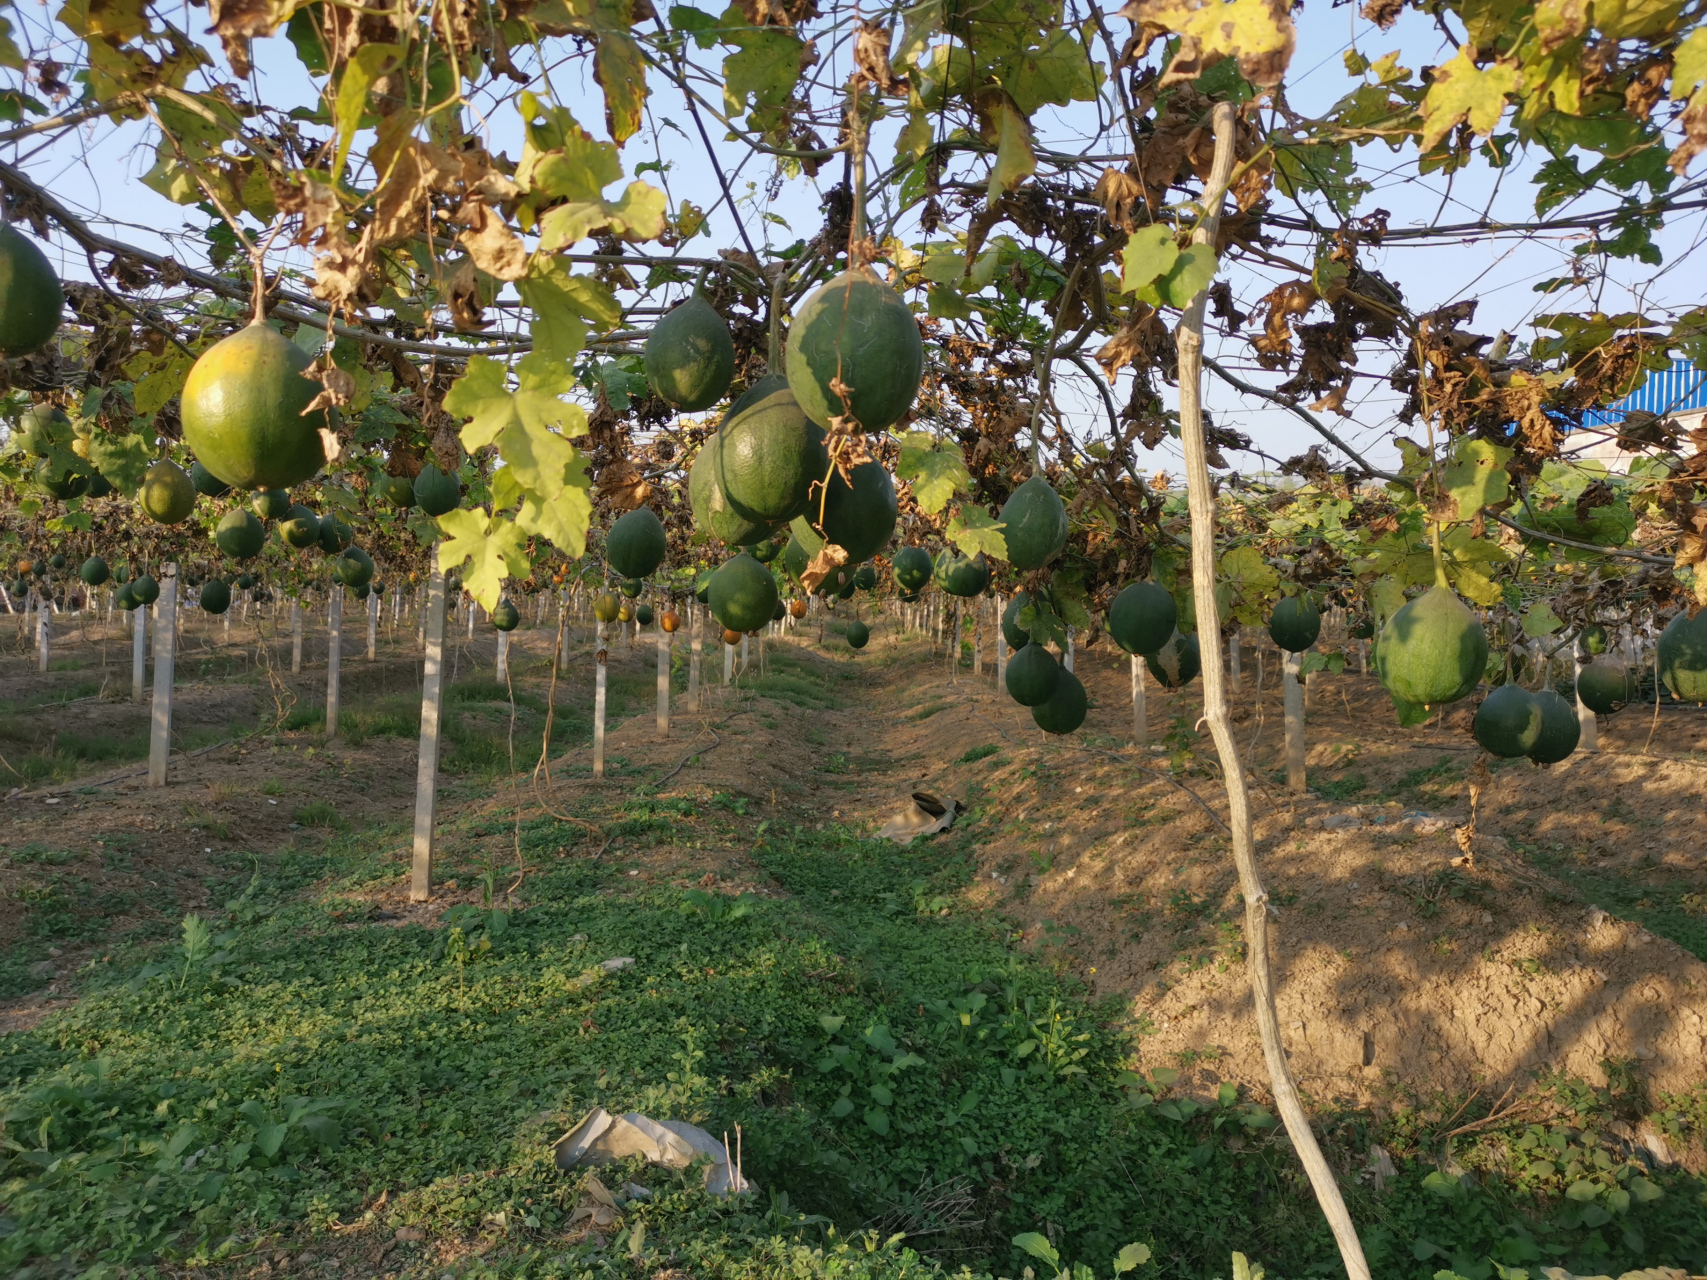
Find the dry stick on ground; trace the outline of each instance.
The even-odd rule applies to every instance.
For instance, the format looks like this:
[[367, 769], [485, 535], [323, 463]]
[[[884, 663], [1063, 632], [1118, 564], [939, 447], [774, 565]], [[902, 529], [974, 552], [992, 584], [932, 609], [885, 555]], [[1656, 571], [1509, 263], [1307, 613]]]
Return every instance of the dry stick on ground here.
[[[1191, 530], [1193, 584], [1202, 662], [1205, 713], [1223, 768], [1232, 825], [1233, 853], [1245, 902], [1245, 931], [1255, 1014], [1276, 1106], [1335, 1237], [1350, 1280], [1373, 1280], [1336, 1179], [1316, 1140], [1289, 1069], [1280, 1035], [1267, 933], [1268, 902], [1255, 857], [1252, 821], [1244, 773], [1227, 713], [1215, 577], [1215, 500], [1208, 468], [1201, 399], [1203, 330], [1207, 291], [1200, 291], [1184, 311], [1177, 332], [1181, 437], [1185, 455]], [[1224, 102], [1213, 109], [1214, 161], [1202, 202], [1204, 214], [1192, 237], [1194, 244], [1214, 245], [1223, 201], [1232, 170], [1235, 107]]]

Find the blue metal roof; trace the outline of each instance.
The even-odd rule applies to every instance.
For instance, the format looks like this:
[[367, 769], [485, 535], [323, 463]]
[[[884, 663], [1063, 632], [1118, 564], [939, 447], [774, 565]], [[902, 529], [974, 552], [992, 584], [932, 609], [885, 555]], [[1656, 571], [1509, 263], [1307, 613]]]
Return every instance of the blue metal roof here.
[[1644, 411], [1663, 416], [1707, 408], [1707, 371], [1679, 358], [1669, 370], [1651, 372], [1639, 389], [1603, 409], [1586, 411], [1583, 416], [1583, 426], [1618, 425], [1631, 411]]

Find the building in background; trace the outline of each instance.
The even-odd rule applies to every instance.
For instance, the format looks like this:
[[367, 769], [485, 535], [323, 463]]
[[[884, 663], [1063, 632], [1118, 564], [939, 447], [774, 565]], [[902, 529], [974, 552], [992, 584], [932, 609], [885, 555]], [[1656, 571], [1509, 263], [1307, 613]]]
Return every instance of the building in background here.
[[1584, 414], [1582, 434], [1594, 437], [1594, 443], [1582, 448], [1567, 448], [1579, 460], [1599, 460], [1611, 471], [1626, 472], [1633, 455], [1618, 446], [1618, 434], [1641, 415], [1661, 419], [1674, 419], [1686, 434], [1707, 422], [1707, 370], [1683, 360], [1675, 360], [1672, 369], [1649, 374], [1643, 385], [1630, 395], [1601, 410], [1590, 410]]

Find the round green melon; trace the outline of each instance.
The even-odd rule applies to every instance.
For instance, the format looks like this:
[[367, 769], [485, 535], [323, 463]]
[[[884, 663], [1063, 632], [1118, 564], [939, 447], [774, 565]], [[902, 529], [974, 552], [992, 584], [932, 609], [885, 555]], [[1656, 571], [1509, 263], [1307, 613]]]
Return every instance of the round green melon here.
[[1576, 683], [1577, 693], [1584, 705], [1597, 714], [1608, 715], [1613, 714], [1635, 698], [1637, 691], [1628, 671], [1623, 664], [1602, 656], [1579, 669]]
[[239, 560], [251, 558], [260, 553], [265, 544], [265, 530], [261, 521], [251, 512], [239, 508], [225, 514], [216, 527], [215, 541], [221, 552], [230, 558]]
[[289, 546], [302, 549], [316, 545], [319, 539], [320, 521], [314, 512], [305, 506], [293, 505], [277, 525], [280, 538]]
[[774, 560], [781, 549], [773, 533], [749, 547], [749, 554], [762, 563], [768, 564]]
[[189, 474], [169, 460], [161, 459], [147, 468], [138, 495], [138, 503], [144, 513], [157, 523], [169, 525], [180, 523], [193, 512], [196, 499], [196, 490]]
[[190, 469], [190, 477], [196, 491], [202, 495], [214, 498], [222, 497], [229, 491], [231, 486], [212, 474], [199, 460], [194, 460]]
[[715, 458], [718, 482], [731, 508], [745, 520], [768, 525], [781, 524], [807, 512], [812, 485], [823, 482], [830, 467], [824, 432], [802, 412], [792, 392], [785, 386], [727, 416], [719, 430], [720, 444]]
[[1001, 509], [1000, 516], [1010, 564], [1018, 571], [1029, 571], [1041, 568], [1058, 555], [1065, 545], [1068, 534], [1068, 519], [1062, 499], [1041, 475], [1034, 475], [1016, 489]]
[[788, 612], [779, 594], [778, 602], [773, 612], [772, 621], [777, 622], [782, 621]]
[[1354, 639], [1371, 639], [1375, 633], [1373, 620], [1366, 615], [1355, 620], [1348, 628], [1348, 635]]
[[781, 373], [770, 373], [759, 379], [733, 400], [723, 417], [722, 422], [727, 423], [750, 406], [770, 396], [780, 390], [785, 390], [789, 387], [786, 375]]
[[130, 580], [130, 572], [126, 567], [121, 565], [113, 570], [113, 580], [115, 583], [122, 584]]
[[199, 596], [199, 605], [203, 612], [217, 615], [223, 614], [229, 609], [231, 601], [231, 592], [229, 587], [222, 579], [212, 579], [201, 588]]
[[414, 484], [409, 478], [402, 476], [382, 475], [375, 482], [371, 491], [376, 500], [396, 509], [403, 510], [415, 506]]
[[854, 576], [854, 584], [857, 589], [868, 591], [872, 591], [876, 589], [878, 582], [875, 566], [868, 563], [859, 567]]
[[384, 582], [376, 579], [370, 585], [372, 593], [377, 596], [383, 595], [387, 587]]
[[1665, 628], [1658, 641], [1657, 673], [1675, 697], [1686, 702], [1707, 702], [1707, 608], [1691, 619], [1686, 610], [1679, 612]]
[[1062, 668], [1054, 690], [1045, 702], [1032, 706], [1031, 711], [1035, 723], [1046, 733], [1064, 735], [1074, 732], [1084, 723], [1088, 707], [1088, 698], [1084, 686], [1074, 673]]
[[696, 601], [701, 604], [708, 604], [710, 584], [714, 571], [706, 570], [696, 576], [694, 586], [694, 593]]
[[115, 488], [109, 480], [97, 470], [91, 470], [88, 476], [88, 486], [84, 495], [91, 499], [107, 497], [115, 492]]
[[1591, 656], [1597, 656], [1605, 653], [1608, 645], [1608, 632], [1604, 626], [1596, 625], [1591, 625], [1584, 628], [1581, 633], [1580, 638], [1584, 651]]
[[1306, 594], [1284, 598], [1277, 603], [1271, 615], [1268, 628], [1271, 639], [1282, 650], [1294, 653], [1302, 653], [1315, 643], [1321, 631], [1321, 614]]
[[251, 590], [255, 585], [257, 580], [252, 573], [245, 572], [239, 575], [234, 583], [239, 590]]
[[99, 586], [106, 582], [110, 576], [109, 566], [105, 560], [98, 555], [91, 555], [80, 568], [79, 575], [82, 581], [89, 586]]
[[649, 604], [641, 603], [635, 609], [635, 620], [642, 626], [650, 626], [654, 619], [654, 612]]
[[933, 561], [928, 552], [918, 546], [907, 546], [897, 551], [891, 562], [891, 573], [896, 586], [903, 592], [918, 592], [929, 582], [934, 571]]
[[1532, 694], [1516, 684], [1507, 684], [1494, 689], [1477, 709], [1472, 725], [1472, 732], [1479, 744], [1491, 754], [1501, 758], [1516, 758], [1528, 755], [1535, 745], [1542, 728], [1542, 713], [1540, 705]]
[[1152, 581], [1130, 584], [1116, 596], [1107, 613], [1107, 627], [1110, 635], [1128, 654], [1147, 655], [1158, 652], [1175, 633], [1178, 620], [1177, 605], [1171, 593]]
[[1034, 707], [1048, 701], [1053, 694], [1064, 671], [1057, 659], [1043, 645], [1029, 642], [1016, 650], [1008, 659], [1004, 675], [1006, 689], [1015, 702], [1028, 707]]
[[689, 500], [695, 524], [730, 546], [747, 546], [765, 539], [774, 530], [772, 525], [749, 520], [735, 511], [718, 481], [720, 436], [715, 434], [705, 440], [689, 471]]
[[708, 590], [708, 600], [713, 615], [727, 630], [745, 633], [759, 630], [771, 619], [779, 595], [774, 577], [766, 567], [749, 555], [742, 553], [727, 561], [712, 574]]
[[141, 606], [141, 602], [135, 598], [133, 584], [124, 583], [119, 586], [115, 594], [114, 603], [120, 610], [131, 611]]
[[55, 443], [68, 447], [74, 434], [70, 419], [58, 406], [41, 402], [32, 404], [19, 415], [14, 437], [27, 454], [37, 457], [47, 457]]
[[131, 595], [141, 605], [151, 605], [157, 601], [159, 596], [159, 584], [150, 574], [142, 573], [137, 576], [130, 585]]
[[650, 507], [641, 506], [622, 515], [611, 526], [606, 538], [606, 559], [616, 573], [626, 579], [642, 579], [653, 573], [662, 562], [667, 550], [667, 534], [659, 518]]
[[697, 292], [658, 321], [644, 344], [644, 363], [647, 376], [659, 396], [675, 408], [691, 412], [709, 408], [726, 393], [734, 375], [735, 356], [734, 345], [725, 321], [704, 297]]
[[592, 608], [595, 617], [599, 622], [607, 624], [616, 620], [622, 607], [617, 597], [607, 591], [596, 598], [593, 603]]
[[1432, 706], [1457, 700], [1474, 690], [1483, 675], [1488, 653], [1487, 641], [1479, 620], [1448, 587], [1438, 585], [1395, 612], [1382, 629], [1378, 643], [1377, 672], [1385, 688], [1398, 700], [1420, 706]]
[[1201, 672], [1200, 642], [1196, 633], [1184, 634], [1176, 632], [1155, 654], [1145, 655], [1146, 666], [1154, 678], [1166, 688], [1179, 688], [1185, 686]]
[[60, 570], [65, 568], [67, 563], [65, 556], [61, 553], [53, 553], [48, 559], [49, 568], [56, 570]]
[[[786, 358], [788, 383], [801, 408], [814, 423], [828, 428], [833, 418], [852, 418], [864, 432], [881, 432], [902, 419], [914, 402], [923, 372], [923, 345], [916, 321], [899, 295], [867, 269], [843, 273], [814, 292], [794, 314]], [[833, 380], [842, 384], [842, 391], [832, 390]]]
[[835, 592], [835, 598], [842, 600], [850, 599], [854, 595], [856, 588], [855, 573], [844, 568], [838, 571], [834, 578], [839, 587]]
[[370, 585], [365, 582], [349, 589], [353, 598], [359, 601], [366, 600], [372, 593]]
[[41, 248], [11, 225], [0, 226], [0, 355], [17, 356], [38, 350], [54, 337], [60, 326], [64, 295], [59, 280]]
[[38, 578], [47, 576], [50, 567], [47, 559], [43, 558], [37, 558], [31, 564], [31, 573]]
[[1022, 628], [1019, 622], [1020, 613], [1031, 601], [1030, 593], [1016, 590], [1003, 612], [1000, 623], [1003, 636], [1009, 648], [1016, 651], [1030, 643], [1030, 634]]
[[328, 514], [320, 519], [317, 542], [321, 550], [330, 556], [336, 555], [352, 545], [354, 537], [354, 531], [351, 526], [345, 523], [332, 514]]
[[461, 500], [461, 485], [456, 477], [447, 475], [434, 464], [427, 463], [414, 479], [413, 492], [415, 503], [427, 515], [437, 517], [455, 509]]
[[991, 572], [986, 556], [981, 552], [974, 557], [968, 557], [950, 548], [945, 548], [937, 557], [934, 571], [936, 584], [947, 594], [964, 598], [971, 598], [982, 594], [990, 583]]
[[519, 610], [509, 598], [504, 597], [492, 611], [490, 617], [493, 628], [503, 632], [511, 632], [519, 625], [520, 619]]
[[1564, 760], [1574, 752], [1579, 742], [1581, 729], [1576, 708], [1551, 688], [1542, 690], [1534, 695], [1541, 712], [1540, 731], [1533, 746], [1527, 754], [1538, 765], [1550, 765]]
[[870, 635], [868, 626], [863, 622], [856, 620], [848, 624], [845, 634], [848, 643], [855, 650], [863, 649], [869, 643]]
[[33, 474], [38, 485], [56, 499], [68, 501], [86, 494], [89, 486], [88, 477], [79, 471], [64, 467], [57, 467], [50, 459], [44, 459], [36, 464]]
[[252, 497], [253, 510], [262, 520], [275, 520], [283, 518], [291, 509], [292, 503], [287, 490], [271, 488], [257, 491]]
[[313, 362], [306, 352], [265, 323], [253, 323], [208, 348], [191, 368], [180, 399], [184, 441], [210, 473], [225, 483], [243, 489], [286, 488], [312, 478], [326, 463], [320, 430], [331, 427], [324, 409], [303, 413], [322, 388], [318, 382], [301, 375]]
[[890, 541], [898, 515], [897, 499], [890, 473], [880, 464], [872, 460], [853, 468], [851, 487], [838, 470], [832, 475], [825, 500], [822, 529], [823, 537], [845, 549], [852, 564], [872, 558]]
[[343, 584], [351, 588], [367, 585], [372, 579], [376, 567], [370, 555], [361, 548], [352, 546], [343, 552], [334, 563], [334, 573]]
[[645, 585], [641, 579], [637, 578], [623, 579], [619, 585], [619, 589], [624, 598], [634, 599], [639, 596]]

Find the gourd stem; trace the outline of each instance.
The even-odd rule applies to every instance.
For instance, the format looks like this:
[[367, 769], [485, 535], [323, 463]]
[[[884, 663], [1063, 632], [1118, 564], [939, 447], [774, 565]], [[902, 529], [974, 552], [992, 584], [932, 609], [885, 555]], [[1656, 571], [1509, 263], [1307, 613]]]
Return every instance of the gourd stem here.
[[265, 306], [266, 284], [264, 270], [264, 262], [261, 254], [257, 252], [252, 257], [253, 286], [252, 293], [252, 324], [260, 324], [265, 322]]
[[696, 277], [693, 289], [692, 296], [701, 296], [703, 292], [703, 286], [706, 278], [711, 268], [709, 263], [702, 265]]
[[781, 331], [781, 320], [787, 275], [786, 266], [779, 262], [775, 267], [769, 315], [767, 362], [769, 373], [783, 373], [783, 361]]

